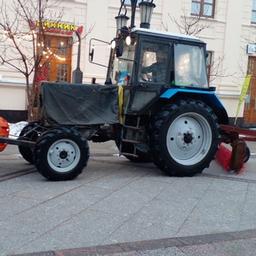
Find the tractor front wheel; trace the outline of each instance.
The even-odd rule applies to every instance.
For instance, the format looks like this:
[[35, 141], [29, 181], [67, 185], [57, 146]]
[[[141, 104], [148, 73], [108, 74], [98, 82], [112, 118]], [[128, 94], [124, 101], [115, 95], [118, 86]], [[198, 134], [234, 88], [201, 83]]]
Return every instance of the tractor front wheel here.
[[79, 132], [74, 129], [64, 128], [55, 128], [43, 134], [38, 140], [35, 149], [35, 163], [38, 170], [41, 174], [49, 180], [56, 181], [71, 180], [78, 176], [86, 165], [89, 157], [89, 149], [88, 145], [87, 140], [81, 137]]
[[211, 161], [214, 157], [218, 147], [219, 141], [219, 127], [216, 115], [213, 112], [211, 108], [201, 101], [189, 100], [181, 100], [171, 105], [165, 106], [161, 112], [156, 115], [151, 125], [151, 144], [153, 160], [157, 166], [169, 175], [174, 176], [192, 176], [203, 171], [204, 168], [208, 167]]

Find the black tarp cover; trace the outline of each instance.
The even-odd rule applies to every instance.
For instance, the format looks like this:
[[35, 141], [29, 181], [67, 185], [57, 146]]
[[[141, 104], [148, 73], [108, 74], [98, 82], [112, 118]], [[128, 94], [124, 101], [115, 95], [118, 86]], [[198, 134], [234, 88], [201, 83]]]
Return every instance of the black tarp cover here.
[[109, 124], [118, 123], [118, 87], [114, 86], [77, 84], [48, 83], [44, 82], [41, 87], [42, 111], [42, 116], [49, 124], [68, 125], [84, 125]]

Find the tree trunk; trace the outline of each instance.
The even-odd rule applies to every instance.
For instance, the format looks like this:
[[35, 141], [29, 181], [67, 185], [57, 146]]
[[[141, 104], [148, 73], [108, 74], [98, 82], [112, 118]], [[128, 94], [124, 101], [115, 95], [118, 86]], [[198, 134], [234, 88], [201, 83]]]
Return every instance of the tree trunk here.
[[33, 84], [29, 84], [29, 79], [30, 78], [26, 77], [27, 87], [27, 106], [28, 116], [27, 118], [29, 122], [36, 121], [37, 121], [39, 117], [38, 112], [38, 106], [39, 98], [38, 85], [35, 80], [36, 72], [34, 74]]

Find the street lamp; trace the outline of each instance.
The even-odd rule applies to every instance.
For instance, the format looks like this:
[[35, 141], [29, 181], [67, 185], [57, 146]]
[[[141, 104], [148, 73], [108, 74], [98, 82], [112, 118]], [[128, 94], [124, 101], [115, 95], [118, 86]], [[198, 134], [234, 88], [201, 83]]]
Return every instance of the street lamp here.
[[[116, 21], [117, 35], [120, 32], [123, 27], [127, 27], [127, 22], [129, 19], [130, 18], [126, 15], [127, 13], [127, 9], [125, 5], [125, 1], [123, 0], [121, 0], [121, 4], [118, 14], [119, 15], [115, 17]], [[122, 15], [121, 12], [124, 11], [124, 12]]]
[[[153, 0], [142, 0], [139, 4], [141, 16], [141, 23], [140, 27], [143, 28], [148, 28], [150, 27], [150, 23], [153, 10], [155, 7], [155, 3], [154, 5]], [[135, 16], [138, 0], [131, 0], [131, 28], [135, 27]]]
[[150, 24], [153, 10], [156, 6], [153, 2], [153, 0], [143, 0], [141, 1], [143, 2], [139, 3], [141, 18], [141, 22], [140, 26], [141, 28], [145, 28], [149, 29], [150, 28]]
[[127, 22], [129, 19], [130, 18], [125, 15], [127, 14], [119, 14], [119, 15], [115, 17], [116, 21], [117, 32], [121, 30], [122, 28], [127, 26]]
[[[135, 20], [136, 10], [138, 2], [140, 2], [139, 5], [141, 17], [141, 22], [140, 27], [143, 28], [150, 28], [150, 23], [152, 15], [153, 9], [157, 6], [152, 2], [155, 0], [140, 0], [142, 1], [136, 0], [130, 0], [131, 6], [131, 22], [130, 29], [134, 28], [135, 26]], [[127, 11], [125, 3], [125, 0], [121, 0], [121, 5], [120, 7], [118, 16], [114, 18], [116, 18], [117, 27], [117, 31], [120, 31], [123, 27], [127, 27], [127, 22], [129, 18], [126, 15]], [[125, 14], [120, 14], [124, 6], [125, 12]]]

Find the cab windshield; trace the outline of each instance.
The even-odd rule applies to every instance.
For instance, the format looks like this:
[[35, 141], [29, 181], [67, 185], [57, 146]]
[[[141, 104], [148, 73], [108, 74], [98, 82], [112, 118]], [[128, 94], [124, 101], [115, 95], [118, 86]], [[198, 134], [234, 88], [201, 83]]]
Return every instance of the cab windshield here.
[[132, 73], [134, 62], [135, 48], [135, 44], [127, 45], [125, 42], [124, 44], [122, 56], [118, 57], [115, 56], [113, 62], [113, 68], [111, 74], [111, 79], [113, 84], [120, 85], [128, 85]]
[[203, 47], [189, 45], [181, 44], [176, 44], [174, 48], [175, 64], [175, 79], [174, 84], [178, 86], [198, 87], [203, 88], [207, 88], [208, 86], [206, 67], [206, 61], [205, 52]]

